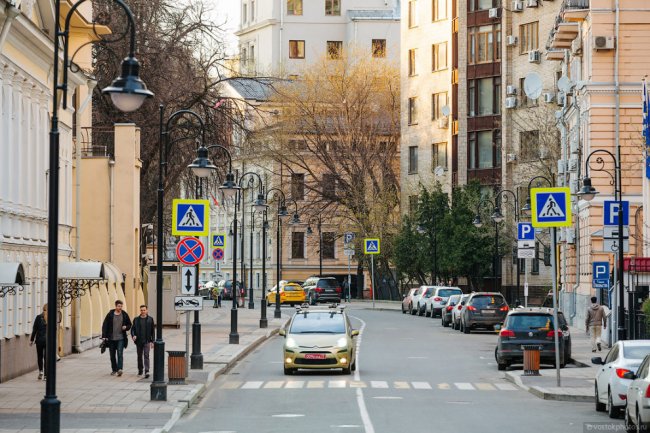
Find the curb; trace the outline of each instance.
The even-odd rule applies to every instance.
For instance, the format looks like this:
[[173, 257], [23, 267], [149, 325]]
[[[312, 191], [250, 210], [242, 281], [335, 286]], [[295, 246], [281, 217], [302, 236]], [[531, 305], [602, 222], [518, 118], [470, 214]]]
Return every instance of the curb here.
[[507, 371], [505, 374], [505, 379], [519, 387], [521, 389], [528, 392], [537, 397], [544, 400], [575, 402], [581, 402], [594, 403], [594, 395], [580, 395], [559, 393], [551, 392], [545, 388], [538, 386], [528, 386], [524, 384], [520, 376]]

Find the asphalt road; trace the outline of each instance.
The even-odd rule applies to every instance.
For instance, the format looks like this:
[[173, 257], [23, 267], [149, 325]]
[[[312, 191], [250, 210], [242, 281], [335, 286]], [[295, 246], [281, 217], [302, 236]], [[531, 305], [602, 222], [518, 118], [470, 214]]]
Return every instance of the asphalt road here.
[[354, 327], [360, 329], [357, 372], [351, 376], [335, 372], [301, 372], [293, 376], [284, 376], [282, 369], [282, 337], [275, 337], [250, 354], [233, 369], [216, 380], [206, 392], [200, 402], [189, 410], [171, 432], [178, 433], [213, 432], [223, 433], [352, 432], [368, 433], [431, 432], [532, 433], [542, 432], [581, 433], [590, 430], [586, 423], [613, 426], [608, 431], [622, 431], [622, 420], [611, 421], [605, 415], [595, 412], [593, 404], [545, 401], [517, 388], [503, 378], [494, 361], [495, 333], [474, 333], [467, 335], [440, 326], [440, 320], [407, 315], [392, 311], [374, 311], [363, 309], [348, 310]]

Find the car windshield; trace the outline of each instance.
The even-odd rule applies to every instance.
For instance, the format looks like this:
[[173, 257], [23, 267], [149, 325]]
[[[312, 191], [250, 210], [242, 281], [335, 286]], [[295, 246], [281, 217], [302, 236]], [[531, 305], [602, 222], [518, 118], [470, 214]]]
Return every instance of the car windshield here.
[[317, 287], [322, 288], [333, 288], [338, 287], [338, 283], [336, 280], [332, 279], [322, 279], [318, 281], [317, 286]]
[[345, 323], [343, 315], [337, 312], [305, 312], [296, 314], [292, 322], [290, 333], [296, 334], [322, 333], [327, 334], [345, 334]]
[[460, 294], [461, 292], [461, 290], [457, 289], [442, 289], [438, 291], [438, 296], [443, 297], [449, 297], [453, 295]]
[[650, 354], [650, 345], [646, 346], [624, 346], [624, 357], [627, 359], [635, 359], [642, 360], [646, 355]]
[[425, 298], [429, 298], [433, 295], [434, 291], [433, 288], [427, 288], [423, 293], [423, 295]]
[[511, 330], [520, 330], [524, 331], [535, 330], [544, 330], [548, 331], [554, 329], [553, 324], [553, 316], [546, 314], [516, 314], [510, 316], [507, 320], [505, 327]]
[[505, 304], [503, 297], [494, 295], [484, 295], [480, 296], [476, 296], [472, 298], [471, 303], [474, 307], [479, 308], [497, 307]]
[[288, 292], [291, 291], [296, 291], [301, 290], [302, 292], [302, 287], [297, 285], [292, 284], [288, 284], [283, 287], [283, 290]]
[[450, 296], [448, 301], [450, 304], [454, 304], [458, 302], [460, 298], [460, 295], [454, 295]]

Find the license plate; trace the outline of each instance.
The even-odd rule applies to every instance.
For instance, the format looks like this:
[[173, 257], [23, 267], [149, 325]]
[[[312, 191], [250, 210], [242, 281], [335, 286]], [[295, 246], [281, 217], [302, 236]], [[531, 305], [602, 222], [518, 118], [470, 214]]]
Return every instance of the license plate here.
[[482, 310], [482, 314], [486, 314], [491, 315], [495, 314], [495, 310]]
[[307, 353], [309, 354], [305, 354], [305, 359], [326, 359], [326, 355], [325, 354], [313, 353]]

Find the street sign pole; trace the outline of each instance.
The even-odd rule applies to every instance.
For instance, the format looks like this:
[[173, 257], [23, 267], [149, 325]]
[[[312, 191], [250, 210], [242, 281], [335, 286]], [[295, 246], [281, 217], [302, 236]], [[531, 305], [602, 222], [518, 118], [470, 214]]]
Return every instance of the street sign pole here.
[[[528, 295], [529, 295], [528, 278], [528, 266], [525, 266], [524, 283], [524, 300], [525, 298], [524, 306], [527, 307]], [[531, 267], [532, 265], [532, 260], [536, 260], [536, 258], [535, 258], [531, 260]], [[526, 259], [524, 259], [524, 263], [526, 264]]]
[[348, 256], [348, 275], [347, 280], [348, 282], [347, 287], [346, 302], [350, 302], [351, 292], [351, 256]]
[[557, 296], [557, 268], [556, 259], [557, 237], [557, 227], [552, 227], [552, 247], [551, 256], [552, 266], [553, 282], [552, 286], [553, 292], [553, 304], [554, 332], [556, 379], [558, 387], [561, 387], [560, 362], [559, 343], [558, 301]]
[[186, 311], [184, 313], [186, 317], [186, 325], [185, 346], [186, 352], [185, 350], [186, 364], [185, 373], [186, 377], [189, 377], [189, 367], [190, 361], [189, 357], [190, 353], [189, 348], [190, 323], [190, 313]]
[[375, 284], [374, 265], [374, 255], [371, 255], [371, 274], [372, 290], [372, 294], [373, 310], [375, 307], [375, 291], [376, 289]]

